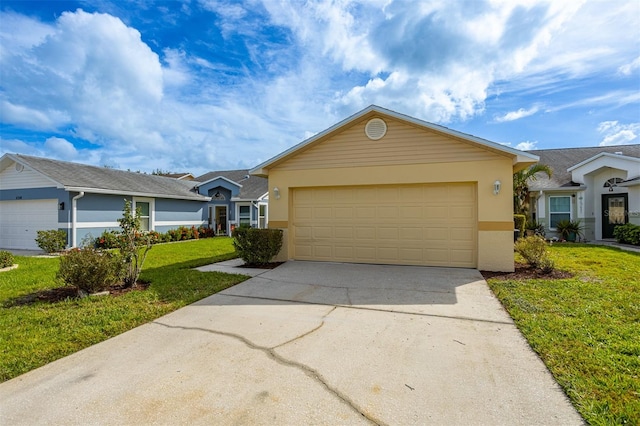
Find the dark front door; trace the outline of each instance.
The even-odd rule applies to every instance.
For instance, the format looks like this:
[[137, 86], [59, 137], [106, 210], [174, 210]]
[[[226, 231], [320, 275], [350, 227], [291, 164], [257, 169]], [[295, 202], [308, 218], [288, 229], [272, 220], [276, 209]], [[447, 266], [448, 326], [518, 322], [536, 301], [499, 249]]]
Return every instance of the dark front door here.
[[603, 233], [602, 238], [613, 238], [613, 232], [616, 225], [624, 224], [628, 222], [628, 194], [602, 194], [602, 227]]

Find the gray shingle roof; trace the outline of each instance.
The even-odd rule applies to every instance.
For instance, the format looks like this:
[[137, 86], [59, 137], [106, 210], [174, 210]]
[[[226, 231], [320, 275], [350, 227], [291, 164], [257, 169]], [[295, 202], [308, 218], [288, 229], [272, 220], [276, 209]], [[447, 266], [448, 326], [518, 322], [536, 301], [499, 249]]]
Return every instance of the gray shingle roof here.
[[67, 188], [83, 188], [97, 192], [131, 194], [162, 198], [173, 198], [205, 201], [209, 199], [193, 191], [196, 182], [181, 180], [165, 177], [125, 171], [37, 157], [15, 154], [14, 157], [25, 165], [39, 172]]
[[268, 192], [268, 179], [262, 177], [249, 175], [249, 169], [245, 169], [241, 170], [217, 171], [210, 172], [195, 178], [196, 181], [201, 182], [205, 182], [218, 177], [223, 177], [242, 185], [239, 196], [240, 199], [256, 200]]
[[626, 156], [640, 158], [640, 144], [626, 145], [598, 147], [574, 148], [567, 148], [526, 151], [540, 157], [539, 164], [543, 164], [551, 167], [553, 174], [550, 180], [545, 174], [537, 174], [537, 180], [530, 182], [529, 187], [531, 191], [577, 186], [579, 185], [571, 181], [571, 172], [567, 172], [567, 169], [577, 164], [601, 153], [609, 153], [614, 154], [620, 152]]

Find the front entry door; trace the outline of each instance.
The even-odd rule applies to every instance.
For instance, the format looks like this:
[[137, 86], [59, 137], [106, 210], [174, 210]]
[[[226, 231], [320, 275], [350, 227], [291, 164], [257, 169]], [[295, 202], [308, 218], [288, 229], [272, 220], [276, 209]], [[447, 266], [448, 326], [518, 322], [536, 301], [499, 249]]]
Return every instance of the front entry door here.
[[227, 235], [227, 206], [215, 206], [215, 216], [216, 234], [221, 235]]
[[602, 239], [614, 238], [613, 232], [616, 225], [621, 225], [628, 222], [628, 194], [602, 194]]

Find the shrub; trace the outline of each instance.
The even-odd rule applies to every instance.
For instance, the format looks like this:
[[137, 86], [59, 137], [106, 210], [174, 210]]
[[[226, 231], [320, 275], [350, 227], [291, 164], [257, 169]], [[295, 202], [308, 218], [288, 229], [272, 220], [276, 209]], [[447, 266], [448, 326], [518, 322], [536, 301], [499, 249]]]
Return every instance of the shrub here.
[[42, 230], [37, 232], [37, 237], [35, 240], [38, 246], [43, 250], [48, 253], [60, 252], [60, 251], [64, 250], [67, 244], [67, 234], [65, 230]]
[[619, 225], [614, 228], [613, 234], [616, 240], [620, 243], [631, 244], [636, 245], [640, 245], [640, 225], [630, 224], [632, 223], [628, 223], [623, 225]]
[[5, 268], [13, 265], [14, 263], [14, 259], [13, 254], [7, 251], [0, 251], [0, 268]]
[[118, 247], [118, 233], [115, 231], [104, 231], [95, 241], [95, 247], [101, 249], [110, 249]]
[[528, 264], [535, 268], [547, 269], [549, 272], [553, 267], [553, 263], [550, 258], [545, 240], [537, 236], [529, 236], [518, 240], [514, 245], [516, 252], [522, 256]]
[[179, 241], [181, 237], [181, 231], [178, 229], [172, 229], [167, 232], [168, 240], [169, 241]]
[[69, 285], [76, 287], [80, 293], [93, 293], [104, 290], [111, 286], [120, 282], [121, 278], [122, 264], [121, 259], [118, 255], [105, 251], [101, 251], [91, 247], [80, 249], [72, 249], [60, 258], [60, 266], [57, 277]]
[[232, 234], [234, 239], [233, 244], [239, 256], [249, 265], [257, 265], [269, 263], [278, 253], [282, 247], [283, 233], [281, 229], [261, 229], [240, 227], [235, 229]]
[[215, 229], [204, 226], [199, 226], [198, 231], [200, 238], [210, 238], [215, 236]]

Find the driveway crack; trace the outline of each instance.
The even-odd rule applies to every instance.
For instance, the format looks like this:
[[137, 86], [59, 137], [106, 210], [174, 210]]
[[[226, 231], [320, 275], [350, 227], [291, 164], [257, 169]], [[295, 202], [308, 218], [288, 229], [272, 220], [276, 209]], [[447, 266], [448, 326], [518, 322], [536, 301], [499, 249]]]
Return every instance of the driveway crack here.
[[336, 308], [337, 310], [337, 306], [333, 306], [326, 314], [322, 316], [321, 321], [321, 322], [318, 326], [313, 329], [302, 334], [294, 338], [273, 347], [270, 349], [276, 349], [298, 340], [307, 336], [315, 332], [321, 328], [325, 324], [325, 320]]
[[[278, 354], [275, 349], [283, 344], [274, 347], [268, 347], [259, 345], [239, 334], [197, 327], [190, 327], [166, 324], [159, 321], [154, 321], [151, 323], [171, 329], [176, 329], [196, 331], [200, 331], [211, 334], [218, 335], [234, 339], [241, 342], [251, 349], [261, 351], [271, 359], [280, 364], [289, 367], [295, 368], [301, 371], [308, 377], [314, 380], [324, 387], [327, 391], [333, 395], [372, 424], [382, 426], [386, 424], [367, 413], [361, 407], [345, 394], [332, 387], [320, 372], [304, 364], [286, 358]], [[318, 327], [293, 339], [285, 344], [303, 337], [319, 329], [322, 325], [321, 323]], [[326, 316], [330, 314], [336, 307], [323, 316], [323, 323]]]

